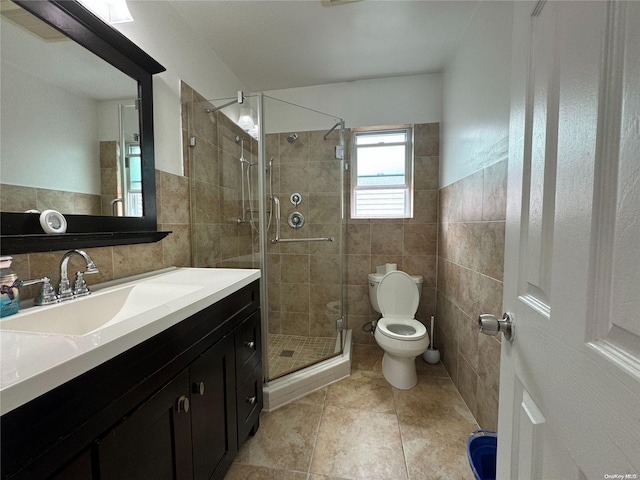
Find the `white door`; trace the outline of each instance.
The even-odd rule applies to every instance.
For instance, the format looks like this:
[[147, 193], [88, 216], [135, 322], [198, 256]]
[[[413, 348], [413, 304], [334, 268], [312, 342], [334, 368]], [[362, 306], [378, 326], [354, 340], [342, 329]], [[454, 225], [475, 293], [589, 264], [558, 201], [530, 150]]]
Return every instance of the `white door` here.
[[533, 479], [640, 479], [640, 2], [572, 2], [551, 1], [537, 3], [515, 2], [512, 94], [504, 291], [504, 310], [514, 315], [515, 341], [502, 340], [498, 442], [498, 478], [506, 480]]

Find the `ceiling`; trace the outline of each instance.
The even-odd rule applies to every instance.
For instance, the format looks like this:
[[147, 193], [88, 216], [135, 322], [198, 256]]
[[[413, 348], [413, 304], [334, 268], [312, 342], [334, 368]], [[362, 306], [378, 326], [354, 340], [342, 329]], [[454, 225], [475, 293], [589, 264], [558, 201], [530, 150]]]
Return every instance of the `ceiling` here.
[[461, 1], [455, 0], [428, 1], [424, 0], [366, 0], [329, 6], [319, 0], [297, 0], [279, 1], [261, 0], [209, 1], [169, 0], [176, 12], [183, 17], [194, 33], [204, 41], [251, 91], [264, 91], [386, 77], [441, 72], [456, 48], [478, 5], [478, 0]]

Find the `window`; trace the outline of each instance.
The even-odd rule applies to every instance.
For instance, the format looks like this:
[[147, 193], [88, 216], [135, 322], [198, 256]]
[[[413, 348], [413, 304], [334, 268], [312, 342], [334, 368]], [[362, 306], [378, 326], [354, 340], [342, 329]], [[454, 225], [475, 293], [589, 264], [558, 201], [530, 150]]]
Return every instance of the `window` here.
[[400, 129], [354, 132], [351, 179], [351, 218], [412, 218], [412, 174], [413, 166], [410, 127]]

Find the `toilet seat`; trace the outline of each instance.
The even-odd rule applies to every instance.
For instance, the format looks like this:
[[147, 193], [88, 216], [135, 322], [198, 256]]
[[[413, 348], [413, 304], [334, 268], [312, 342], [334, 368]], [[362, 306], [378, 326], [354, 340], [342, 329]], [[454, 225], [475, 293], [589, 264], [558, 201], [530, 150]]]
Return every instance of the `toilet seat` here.
[[427, 335], [426, 327], [420, 322], [414, 319], [390, 318], [383, 317], [376, 323], [376, 329], [380, 331], [380, 333], [390, 338], [405, 341], [418, 341], [424, 339]]
[[400, 271], [393, 271], [386, 274], [380, 282], [377, 292], [377, 301], [383, 317], [390, 318], [413, 319], [417, 310], [419, 302], [419, 290], [414, 280], [407, 273]]

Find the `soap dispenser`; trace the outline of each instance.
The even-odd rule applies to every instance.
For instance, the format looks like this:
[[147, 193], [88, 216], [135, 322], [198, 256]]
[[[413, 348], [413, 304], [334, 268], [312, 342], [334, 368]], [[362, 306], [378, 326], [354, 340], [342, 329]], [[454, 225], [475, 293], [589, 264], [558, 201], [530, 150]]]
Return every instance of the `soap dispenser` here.
[[18, 275], [11, 269], [11, 265], [13, 258], [9, 256], [0, 257], [0, 317], [6, 317], [18, 313], [20, 301], [19, 288], [19, 282]]

